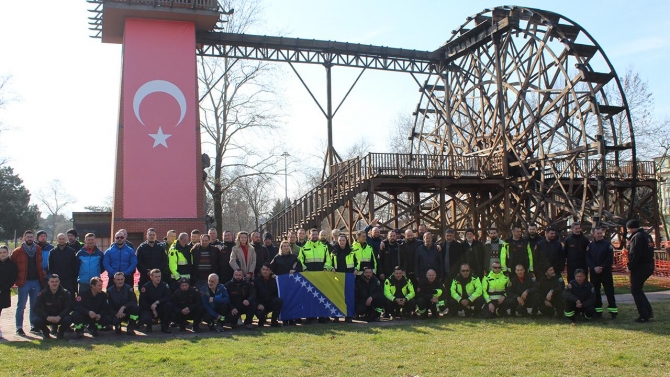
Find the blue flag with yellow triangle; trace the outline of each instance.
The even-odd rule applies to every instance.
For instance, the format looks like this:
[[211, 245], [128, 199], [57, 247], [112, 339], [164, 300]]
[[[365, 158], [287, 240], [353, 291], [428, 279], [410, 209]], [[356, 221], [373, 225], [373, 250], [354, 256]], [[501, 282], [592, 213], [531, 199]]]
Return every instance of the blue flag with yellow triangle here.
[[353, 273], [337, 273], [322, 271], [316, 271], [281, 275], [277, 275], [277, 281], [279, 296], [284, 301], [280, 317], [281, 321], [303, 318], [326, 317], [353, 317], [355, 312], [354, 302], [355, 298], [355, 277]]

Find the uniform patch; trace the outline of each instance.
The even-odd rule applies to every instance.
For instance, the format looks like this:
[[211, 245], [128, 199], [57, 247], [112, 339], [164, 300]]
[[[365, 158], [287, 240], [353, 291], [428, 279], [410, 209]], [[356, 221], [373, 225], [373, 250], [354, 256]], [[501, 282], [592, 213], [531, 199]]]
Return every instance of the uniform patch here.
[[567, 287], [567, 289], [572, 289], [572, 288], [571, 284], [568, 284]]
[[558, 278], [559, 283], [560, 282], [563, 282], [563, 279], [562, 278]]
[[146, 288], [144, 287], [142, 287], [141, 290], [141, 292], [146, 292]]
[[80, 302], [81, 300], [82, 302], [82, 297], [80, 296], [79, 295], [76, 299], [76, 301]]

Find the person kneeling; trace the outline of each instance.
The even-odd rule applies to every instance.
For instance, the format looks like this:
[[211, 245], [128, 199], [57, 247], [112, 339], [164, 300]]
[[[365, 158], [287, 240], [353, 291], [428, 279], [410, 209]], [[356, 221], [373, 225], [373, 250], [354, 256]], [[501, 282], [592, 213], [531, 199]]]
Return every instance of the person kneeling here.
[[113, 287], [108, 288], [107, 293], [109, 297], [109, 303], [111, 311], [115, 314], [112, 319], [112, 324], [115, 328], [117, 334], [122, 334], [121, 323], [125, 318], [128, 322], [126, 335], [135, 335], [136, 324], [140, 313], [140, 309], [137, 303], [137, 299], [135, 291], [133, 287], [125, 283], [125, 274], [122, 272], [116, 272], [113, 277]]
[[162, 272], [158, 269], [154, 269], [150, 271], [150, 277], [151, 281], [142, 286], [140, 290], [140, 299], [139, 299], [141, 311], [140, 316], [140, 321], [147, 326], [145, 332], [152, 332], [153, 321], [160, 319], [162, 333], [171, 334], [169, 327], [170, 318], [172, 314], [172, 310], [171, 290], [167, 283], [161, 282], [162, 278]]
[[103, 287], [102, 279], [96, 277], [92, 277], [89, 282], [90, 288], [84, 291], [76, 298], [72, 318], [75, 330], [75, 338], [79, 339], [83, 337], [84, 325], [88, 325], [89, 333], [94, 337], [100, 336], [98, 330], [111, 324], [112, 320], [108, 303], [108, 295], [102, 291]]
[[444, 299], [445, 288], [441, 282], [437, 280], [437, 276], [435, 270], [429, 269], [426, 273], [425, 278], [421, 280], [420, 284], [416, 291], [418, 312], [422, 320], [428, 318], [428, 310], [430, 310], [433, 318], [439, 317], [439, 312], [445, 309], [446, 305]]
[[282, 327], [278, 320], [283, 305], [283, 301], [278, 294], [278, 288], [276, 278], [272, 276], [272, 272], [269, 264], [266, 263], [261, 267], [260, 274], [254, 281], [255, 291], [256, 289], [257, 305], [256, 317], [258, 318], [258, 326], [262, 327], [266, 325], [266, 321], [267, 313], [272, 312], [271, 323], [271, 327]]
[[512, 316], [516, 313], [522, 316], [528, 316], [528, 309], [531, 309], [533, 314], [536, 314], [537, 292], [537, 287], [533, 278], [527, 274], [523, 264], [517, 264], [515, 267], [515, 276], [511, 277], [510, 284], [506, 290], [507, 296], [510, 300], [514, 300], [510, 307]]
[[574, 275], [574, 279], [568, 284], [563, 293], [565, 309], [564, 315], [570, 322], [574, 323], [576, 320], [576, 314], [582, 313], [587, 320], [592, 319], [595, 314], [595, 294], [593, 285], [587, 280], [585, 271], [581, 269], [576, 269]]
[[366, 267], [362, 276], [356, 280], [355, 285], [356, 296], [355, 307], [357, 315], [364, 316], [365, 321], [370, 322], [378, 322], [385, 303], [385, 300], [380, 281], [374, 274], [372, 267]]
[[223, 332], [223, 323], [229, 310], [230, 300], [228, 292], [224, 285], [219, 283], [219, 276], [216, 274], [209, 274], [207, 284], [201, 288], [201, 300], [204, 310], [203, 320], [208, 323], [210, 331]]
[[563, 292], [565, 288], [565, 283], [560, 275], [556, 275], [552, 266], [544, 266], [543, 270], [545, 271], [544, 275], [540, 276], [538, 283], [538, 289], [537, 308], [542, 315], [552, 317], [557, 312], [559, 316], [563, 311]]
[[483, 296], [486, 302], [486, 304], [482, 310], [482, 315], [486, 318], [492, 318], [496, 316], [507, 316], [507, 310], [513, 307], [515, 301], [506, 297], [506, 288], [510, 285], [510, 281], [508, 277], [502, 273], [500, 262], [493, 262], [491, 265], [491, 270], [483, 280]]
[[384, 296], [387, 298], [385, 312], [393, 315], [394, 319], [402, 319], [403, 316], [407, 318], [414, 312], [416, 307], [415, 292], [412, 283], [408, 278], [404, 276], [402, 267], [396, 266], [393, 275], [386, 279], [384, 286]]
[[449, 299], [449, 315], [456, 317], [459, 311], [463, 310], [466, 317], [478, 315], [485, 303], [480, 279], [476, 276], [472, 274], [469, 264], [465, 263], [460, 266], [460, 272], [452, 282], [450, 289], [451, 295]]
[[242, 315], [245, 315], [244, 325], [249, 330], [253, 329], [253, 318], [256, 312], [256, 295], [253, 283], [250, 282], [244, 279], [244, 271], [241, 269], [236, 269], [233, 276], [233, 279], [225, 285], [230, 297], [230, 304], [229, 322], [234, 326], [238, 323]]
[[50, 333], [48, 326], [52, 326], [57, 327], [57, 339], [64, 339], [64, 331], [70, 327], [72, 320], [70, 316], [73, 300], [70, 292], [64, 289], [60, 284], [60, 280], [58, 275], [54, 274], [48, 278], [48, 287], [39, 293], [33, 309], [35, 315], [33, 322], [36, 328], [41, 331], [44, 340], [52, 339]]
[[181, 278], [179, 281], [179, 289], [172, 293], [173, 311], [172, 322], [179, 324], [179, 331], [185, 331], [187, 320], [193, 320], [193, 331], [197, 333], [201, 331], [199, 325], [202, 320], [203, 314], [203, 307], [200, 293], [195, 287], [191, 287], [188, 278]]

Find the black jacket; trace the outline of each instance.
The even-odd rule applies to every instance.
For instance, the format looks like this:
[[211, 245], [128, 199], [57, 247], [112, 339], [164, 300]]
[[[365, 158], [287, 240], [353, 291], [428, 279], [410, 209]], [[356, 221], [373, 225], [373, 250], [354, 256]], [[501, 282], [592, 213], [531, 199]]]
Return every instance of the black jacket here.
[[602, 267], [604, 271], [611, 271], [613, 263], [614, 251], [610, 241], [603, 239], [599, 241], [592, 241], [589, 245], [587, 250], [586, 259], [588, 268], [593, 271], [595, 267]]
[[66, 280], [76, 282], [79, 272], [79, 260], [76, 256], [76, 251], [72, 248], [66, 245], [62, 250], [57, 246], [50, 251], [48, 261], [50, 274], [58, 274], [61, 281]]
[[92, 311], [99, 315], [110, 314], [110, 309], [108, 303], [108, 296], [106, 292], [101, 292], [94, 296], [93, 297], [92, 290], [88, 289], [76, 297], [74, 305], [74, 310], [82, 314], [87, 319], [89, 311]]
[[254, 276], [260, 276], [260, 272], [262, 267], [264, 263], [271, 263], [272, 260], [270, 256], [267, 248], [261, 243], [251, 243], [254, 249], [256, 254], [256, 265], [254, 273]]
[[134, 288], [129, 285], [125, 284], [117, 291], [115, 284], [107, 289], [108, 299], [109, 304], [111, 309], [116, 312], [123, 306], [127, 308], [131, 308], [138, 305], [136, 294]]
[[268, 246], [266, 244], [265, 246], [268, 252], [268, 254], [269, 260], [265, 263], [270, 263], [279, 252], [279, 251], [278, 247], [272, 244]]
[[553, 297], [562, 297], [565, 288], [565, 284], [563, 279], [560, 275], [556, 275], [552, 278], [547, 278], [546, 275], [542, 274], [537, 283], [537, 291], [540, 295], [540, 299], [544, 300], [547, 294], [551, 291], [553, 291]]
[[55, 293], [54, 293], [48, 288], [39, 292], [38, 296], [32, 309], [36, 316], [40, 318], [45, 319], [50, 316], [59, 316], [62, 318], [70, 314], [73, 308], [73, 300], [71, 294], [60, 285]]
[[582, 234], [576, 235], [572, 232], [564, 241], [564, 250], [567, 260], [567, 264], [570, 270], [573, 271], [578, 268], [585, 269], [587, 268], [587, 259], [586, 255], [589, 244], [588, 238]]
[[291, 253], [286, 255], [279, 254], [272, 260], [271, 265], [271, 269], [275, 275], [279, 275], [288, 274], [292, 269], [296, 272], [302, 272], [302, 265], [298, 260], [296, 255]]
[[175, 309], [180, 311], [188, 307], [190, 310], [190, 312], [194, 312], [203, 309], [202, 305], [202, 301], [200, 292], [193, 286], [189, 286], [189, 288], [186, 292], [179, 289], [172, 293], [172, 301]]
[[149, 281], [140, 288], [140, 292], [139, 303], [142, 310], [151, 310], [151, 305], [157, 301], [159, 301], [159, 304], [164, 304], [171, 301], [171, 291], [167, 283], [160, 282], [158, 286], [154, 286], [153, 282]]
[[[419, 246], [423, 244], [422, 242], [415, 238], [412, 242], [405, 241], [400, 247], [400, 252], [401, 266], [408, 276], [411, 275], [413, 276], [415, 273], [415, 259], [416, 251]], [[386, 276], [387, 280], [390, 275]]]
[[218, 269], [220, 278], [220, 282], [226, 282], [232, 279], [234, 271], [230, 265], [230, 258], [232, 250], [235, 245], [235, 242], [223, 242], [221, 246], [222, 246], [218, 256], [219, 267]]
[[433, 296], [437, 296], [441, 300], [449, 296], [446, 289], [444, 285], [441, 281], [436, 278], [433, 282], [429, 282], [427, 278], [424, 277], [420, 282], [417, 287], [415, 291], [417, 298], [422, 298], [426, 300], [431, 300]]
[[434, 244], [427, 248], [425, 244], [421, 244], [416, 250], [415, 257], [415, 277], [420, 280], [425, 279], [426, 274], [429, 269], [434, 269], [439, 280], [443, 275], [443, 262], [441, 253], [437, 249], [436, 245]]
[[168, 267], [168, 258], [164, 248], [163, 244], [157, 241], [156, 241], [152, 247], [147, 240], [139, 245], [136, 252], [137, 258], [137, 269], [143, 281], [148, 280], [149, 279], [148, 275], [151, 270], [156, 268], [160, 269], [164, 277], [169, 277], [170, 273]]
[[11, 287], [13, 287], [17, 279], [18, 273], [18, 269], [16, 264], [8, 257], [4, 262], [0, 262], [0, 309], [7, 308], [11, 306]]
[[472, 274], [479, 276], [485, 276], [484, 273], [485, 268], [484, 263], [484, 244], [480, 241], [475, 239], [472, 244], [468, 244], [467, 240], [461, 244], [463, 249], [464, 255], [463, 259], [465, 259], [469, 265], [472, 272]]
[[525, 278], [521, 281], [515, 273], [510, 279], [510, 285], [506, 289], [507, 297], [515, 300], [519, 297], [527, 290], [529, 294], [538, 292], [537, 286], [535, 281], [530, 274], [526, 273]]
[[467, 262], [464, 258], [464, 249], [461, 243], [455, 240], [448, 243], [448, 251], [447, 248], [447, 243], [448, 242], [444, 241], [440, 243], [444, 266], [443, 269], [443, 274], [452, 278], [458, 275], [460, 269], [460, 265]]
[[550, 242], [548, 242], [545, 238], [537, 243], [535, 251], [533, 255], [535, 268], [536, 271], [545, 272], [549, 266], [554, 267], [554, 270], [557, 275], [561, 274], [565, 267], [566, 261], [564, 250], [562, 245], [557, 239]]
[[528, 242], [531, 247], [531, 250], [535, 250], [535, 247], [539, 241], [546, 239], [538, 235], [532, 238], [528, 235], [527, 235], [522, 238], [522, 239], [527, 242]]
[[[507, 259], [505, 262], [505, 264], [513, 276], [516, 266], [519, 264], [523, 265], [525, 270], [530, 273], [530, 259], [528, 254], [528, 250], [529, 242], [524, 239], [515, 240], [511, 237], [505, 241], [508, 245]], [[535, 261], [533, 268], [533, 273], [537, 270]], [[531, 254], [533, 249], [531, 245]]]
[[243, 306], [243, 301], [247, 300], [252, 303], [256, 303], [256, 295], [254, 285], [250, 282], [243, 280], [239, 282], [232, 280], [225, 284], [225, 288], [226, 288], [228, 292], [230, 297], [231, 305], [238, 308]]
[[369, 281], [365, 281], [365, 278], [362, 276], [356, 279], [355, 285], [355, 289], [356, 301], [361, 302], [365, 301], [371, 297], [383, 297], [383, 288], [380, 281], [374, 275]]
[[395, 267], [402, 265], [400, 250], [401, 244], [397, 242], [393, 244], [390, 243], [388, 239], [381, 242], [385, 245], [383, 250], [380, 249], [380, 255], [378, 269], [378, 273], [383, 274], [387, 277], [393, 274]]
[[356, 259], [355, 254], [352, 254], [353, 258], [353, 267], [349, 267], [347, 264], [346, 257], [352, 253], [351, 246], [347, 243], [343, 249], [337, 244], [331, 247], [332, 265], [334, 269], [335, 267], [337, 272], [344, 272], [353, 273], [356, 268], [358, 264]]
[[581, 301], [582, 305], [585, 307], [594, 306], [595, 300], [595, 293], [593, 285], [588, 281], [586, 279], [582, 285], [577, 284], [577, 280], [572, 280], [564, 290], [563, 296], [566, 301], [576, 302], [577, 300]]
[[[201, 253], [203, 249], [202, 244], [196, 244], [191, 251], [192, 263], [192, 267], [191, 278], [194, 281], [199, 278], [200, 272], [199, 272], [201, 261]], [[210, 264], [210, 268], [207, 274], [215, 273], [219, 276], [219, 270], [220, 266], [219, 259], [220, 256], [218, 248], [208, 244], [207, 251], [209, 251]]]
[[630, 271], [633, 271], [637, 269], [651, 269], [652, 272], [654, 268], [654, 251], [649, 245], [652, 241], [650, 236], [642, 229], [638, 229], [631, 237], [628, 247], [628, 262], [627, 266]]
[[272, 299], [279, 297], [277, 283], [275, 278], [271, 276], [266, 281], [261, 274], [254, 279], [254, 286], [256, 294], [257, 303], [267, 306]]

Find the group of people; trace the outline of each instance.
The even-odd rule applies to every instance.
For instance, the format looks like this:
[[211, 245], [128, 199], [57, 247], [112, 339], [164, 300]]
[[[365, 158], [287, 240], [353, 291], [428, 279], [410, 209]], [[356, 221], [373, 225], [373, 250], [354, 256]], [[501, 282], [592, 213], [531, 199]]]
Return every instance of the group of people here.
[[[550, 227], [540, 237], [534, 224], [529, 225], [526, 236], [520, 226], [512, 226], [510, 239], [501, 240], [496, 229], [491, 229], [485, 242], [478, 240], [474, 229], [466, 229], [464, 241], [458, 241], [454, 230], [448, 229], [439, 243], [421, 224], [415, 237], [414, 230], [390, 230], [383, 239], [376, 218], [350, 242], [346, 235], [335, 229], [330, 233], [316, 229], [291, 231], [277, 248], [270, 233], [238, 232], [234, 241], [232, 232], [225, 231], [221, 242], [214, 228], [203, 234], [196, 230], [179, 234], [171, 229], [161, 243], [153, 227], [147, 230], [146, 239], [136, 249], [127, 239], [127, 232], [121, 228], [115, 235], [114, 243], [104, 252], [97, 248], [95, 234], [87, 233], [82, 244], [75, 229], [56, 236], [57, 246], [46, 243], [46, 232], [25, 231], [21, 245], [10, 253], [7, 246], [0, 246], [0, 309], [10, 307], [10, 288], [17, 285], [16, 334], [25, 335], [23, 328], [25, 305], [29, 299], [31, 331], [50, 340], [53, 332], [62, 339], [67, 331], [74, 331], [76, 339], [82, 337], [85, 329], [94, 337], [103, 329], [112, 329], [121, 335], [123, 322], [129, 335], [144, 327], [144, 332], [151, 332], [154, 324], [159, 324], [163, 333], [171, 333], [170, 325], [185, 330], [190, 319], [194, 333], [204, 321], [211, 331], [224, 331], [223, 326], [243, 326], [253, 330], [253, 318], [257, 318], [259, 327], [267, 325], [267, 316], [271, 313], [270, 326], [278, 327], [283, 302], [278, 292], [276, 275], [308, 271], [346, 272], [355, 274], [355, 312], [358, 319], [373, 322], [385, 318], [452, 316], [563, 316], [573, 323], [580, 314], [587, 319], [602, 317], [604, 311], [600, 290], [602, 285], [607, 297], [607, 311], [614, 320], [617, 316], [612, 270], [614, 252], [601, 227], [593, 228], [591, 240], [582, 233], [580, 223], [571, 224], [570, 234], [561, 242], [556, 239], [556, 230]], [[654, 316], [642, 289], [645, 281], [654, 271], [654, 257], [649, 237], [635, 219], [627, 223], [629, 235], [628, 262], [632, 293], [639, 311], [637, 322], [646, 322]], [[297, 318], [285, 318], [282, 325], [295, 325], [302, 320]], [[138, 299], [134, 285], [134, 273], [139, 272]], [[106, 290], [100, 277], [104, 271], [109, 276]], [[567, 265], [568, 283], [563, 282], [561, 273]]]

